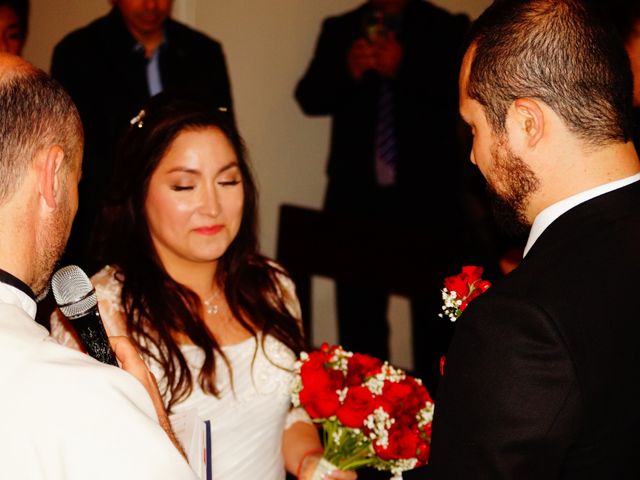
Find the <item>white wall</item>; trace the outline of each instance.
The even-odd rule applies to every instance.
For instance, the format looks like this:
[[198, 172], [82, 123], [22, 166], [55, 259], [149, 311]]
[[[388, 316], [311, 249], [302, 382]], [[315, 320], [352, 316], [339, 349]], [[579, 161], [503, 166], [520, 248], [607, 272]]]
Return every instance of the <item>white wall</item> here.
[[[174, 0], [174, 17], [189, 24], [222, 42], [227, 58], [240, 130], [246, 141], [258, 181], [261, 198], [261, 240], [264, 253], [272, 256], [275, 252], [278, 208], [284, 202], [320, 208], [325, 187], [324, 170], [327, 152], [329, 119], [305, 117], [294, 102], [293, 91], [298, 80], [308, 65], [323, 17], [340, 13], [359, 5], [364, 0]], [[41, 68], [48, 70], [53, 46], [68, 32], [109, 11], [108, 0], [32, 0], [31, 32], [24, 53], [25, 57]], [[332, 284], [321, 279], [314, 283], [314, 301], [315, 337], [335, 342]], [[392, 342], [393, 360], [403, 366], [410, 366], [410, 353], [407, 340], [408, 312], [406, 302], [394, 298], [390, 314], [394, 321]], [[475, 17], [489, 4], [490, 0], [433, 0], [437, 4], [454, 12], [463, 12]]]

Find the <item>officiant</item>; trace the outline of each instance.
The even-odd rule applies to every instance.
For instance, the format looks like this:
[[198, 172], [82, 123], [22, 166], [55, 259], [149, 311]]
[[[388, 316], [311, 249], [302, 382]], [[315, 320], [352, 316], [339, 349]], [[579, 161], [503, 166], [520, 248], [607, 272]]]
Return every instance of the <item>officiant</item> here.
[[[10, 479], [82, 480], [87, 479], [194, 479], [193, 473], [158, 422], [169, 425], [155, 382], [131, 344], [122, 339], [113, 346], [123, 369], [101, 364], [87, 355], [61, 346], [50, 337], [46, 329], [35, 322], [36, 299], [46, 291], [50, 276], [63, 250], [77, 206], [77, 193], [82, 153], [82, 128], [77, 110], [60, 85], [38, 69], [12, 55], [0, 54], [0, 240], [0, 380], [3, 389], [0, 398], [0, 477]], [[149, 392], [158, 401], [153, 404]]]

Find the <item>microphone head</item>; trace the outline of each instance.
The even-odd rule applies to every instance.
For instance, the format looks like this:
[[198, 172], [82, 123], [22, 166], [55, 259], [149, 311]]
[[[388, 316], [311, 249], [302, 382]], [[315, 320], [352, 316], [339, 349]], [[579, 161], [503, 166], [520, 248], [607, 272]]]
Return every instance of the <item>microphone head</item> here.
[[97, 297], [93, 286], [89, 278], [81, 268], [75, 265], [71, 265], [60, 268], [53, 276], [51, 282], [52, 289], [56, 303], [65, 317], [73, 319], [86, 314], [97, 306]]

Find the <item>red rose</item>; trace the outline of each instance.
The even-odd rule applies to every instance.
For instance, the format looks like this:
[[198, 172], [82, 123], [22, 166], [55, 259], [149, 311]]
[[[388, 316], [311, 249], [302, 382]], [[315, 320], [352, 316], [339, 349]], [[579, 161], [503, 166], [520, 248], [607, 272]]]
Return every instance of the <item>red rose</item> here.
[[315, 350], [308, 354], [308, 360], [304, 363], [323, 364], [329, 361], [329, 353], [321, 350]]
[[380, 400], [380, 405], [397, 421], [409, 426], [414, 423], [416, 414], [425, 407], [426, 403], [431, 399], [425, 387], [415, 381], [413, 377], [408, 376], [399, 382], [385, 382]]
[[417, 456], [419, 463], [418, 465], [422, 465], [427, 464], [429, 456], [430, 450], [430, 444], [426, 442], [421, 441], [418, 445], [417, 450]]
[[362, 385], [365, 379], [378, 373], [383, 365], [382, 361], [374, 357], [362, 354], [355, 353], [348, 361], [348, 367], [346, 383], [348, 387]]
[[301, 367], [300, 374], [304, 388], [315, 391], [320, 390], [329, 390], [334, 392], [344, 387], [344, 375], [341, 371], [333, 369], [327, 366], [326, 360], [320, 355], [313, 356], [310, 353], [309, 360], [303, 363]]
[[454, 276], [446, 277], [444, 281], [444, 285], [446, 289], [450, 292], [456, 292], [458, 298], [464, 298], [468, 293], [468, 284], [466, 278], [463, 274], [459, 274]]
[[405, 380], [407, 382], [412, 386], [414, 390], [414, 394], [418, 397], [423, 405], [428, 402], [432, 402], [432, 399], [428, 391], [424, 385], [415, 378], [411, 376], [407, 376]]
[[335, 414], [340, 404], [337, 392], [329, 390], [321, 390], [311, 389], [304, 386], [299, 395], [300, 401], [305, 410], [311, 418], [317, 419], [328, 418]]
[[477, 280], [480, 280], [483, 272], [483, 268], [478, 266], [464, 266], [458, 275], [447, 277], [444, 282], [446, 288], [450, 291], [455, 291], [460, 299], [465, 297], [469, 294], [470, 286], [474, 284]]
[[342, 405], [337, 411], [336, 415], [342, 424], [348, 427], [355, 428], [362, 428], [364, 420], [375, 409], [375, 404], [373, 395], [367, 387], [356, 386], [348, 389], [347, 394]]
[[423, 439], [430, 439], [432, 435], [432, 422], [429, 422], [421, 428], [421, 435]]
[[460, 312], [464, 311], [468, 305], [470, 301], [486, 291], [491, 286], [490, 282], [482, 279], [483, 268], [478, 266], [464, 266], [458, 275], [447, 277], [444, 282], [445, 287], [448, 291], [456, 293], [456, 298], [462, 302], [458, 308]]
[[399, 382], [385, 382], [382, 391], [382, 396], [383, 408], [394, 418], [397, 411], [399, 413], [405, 409], [408, 404], [412, 404], [418, 400], [410, 397], [413, 392], [412, 386], [403, 381]]
[[473, 289], [466, 297], [463, 301], [459, 308], [461, 312], [464, 311], [470, 302], [474, 299], [479, 296], [483, 293], [491, 286], [490, 282], [480, 279], [475, 281], [472, 285]]
[[379, 446], [374, 441], [374, 448], [378, 456], [383, 460], [405, 459], [416, 458], [418, 451], [418, 445], [422, 443], [418, 435], [405, 426], [393, 424], [388, 432], [388, 443], [387, 447]]
[[471, 283], [476, 280], [481, 278], [483, 271], [483, 267], [477, 266], [463, 266], [461, 272], [462, 274], [466, 275], [470, 282]]

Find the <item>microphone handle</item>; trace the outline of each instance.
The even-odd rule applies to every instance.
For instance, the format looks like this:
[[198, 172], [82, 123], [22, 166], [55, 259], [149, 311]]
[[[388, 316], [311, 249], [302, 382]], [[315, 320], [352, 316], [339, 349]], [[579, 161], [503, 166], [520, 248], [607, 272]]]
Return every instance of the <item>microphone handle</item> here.
[[80, 338], [83, 345], [89, 355], [98, 361], [118, 367], [119, 366], [115, 355], [111, 347], [97, 308], [94, 308], [86, 314], [69, 321]]

